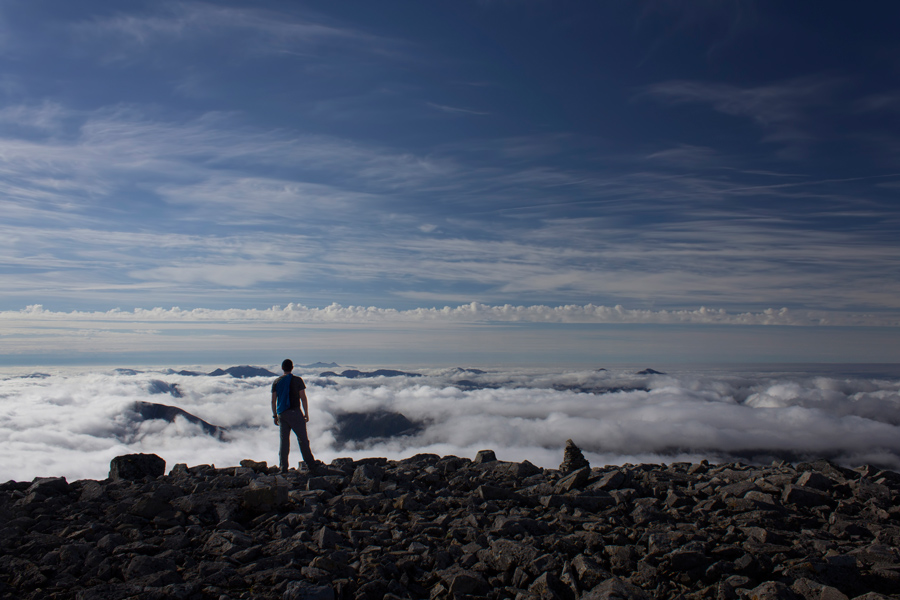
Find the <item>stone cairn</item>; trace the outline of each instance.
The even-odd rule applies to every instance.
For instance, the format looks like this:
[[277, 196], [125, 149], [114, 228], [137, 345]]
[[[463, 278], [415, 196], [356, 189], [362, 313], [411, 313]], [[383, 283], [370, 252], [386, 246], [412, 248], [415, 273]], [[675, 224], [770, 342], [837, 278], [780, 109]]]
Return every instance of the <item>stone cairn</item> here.
[[568, 474], [583, 468], [591, 467], [588, 460], [584, 457], [582, 452], [570, 438], [566, 442], [563, 461], [559, 467], [559, 471], [564, 474]]
[[528, 462], [498, 461], [492, 451], [481, 451], [478, 460], [424, 453], [402, 460], [340, 458], [314, 478], [298, 470], [283, 475], [265, 463], [247, 460], [235, 467], [177, 464], [165, 475], [154, 455], [119, 459], [109, 479], [70, 481], [58, 477], [0, 484], [0, 599], [152, 600], [270, 599], [274, 600], [405, 599], [454, 600], [464, 598], [535, 600], [856, 600], [900, 599], [900, 474], [870, 466], [848, 469], [824, 461], [769, 465], [686, 463], [589, 467], [572, 454], [571, 471], [539, 468]]

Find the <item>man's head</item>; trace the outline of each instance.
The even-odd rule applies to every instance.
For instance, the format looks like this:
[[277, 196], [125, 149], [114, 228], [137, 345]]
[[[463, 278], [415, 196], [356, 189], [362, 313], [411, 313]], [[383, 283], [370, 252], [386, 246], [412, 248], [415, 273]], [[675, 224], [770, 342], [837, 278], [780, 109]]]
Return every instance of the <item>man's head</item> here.
[[293, 368], [293, 364], [291, 360], [289, 359], [285, 359], [282, 363], [282, 367], [283, 371], [287, 373], [291, 372]]

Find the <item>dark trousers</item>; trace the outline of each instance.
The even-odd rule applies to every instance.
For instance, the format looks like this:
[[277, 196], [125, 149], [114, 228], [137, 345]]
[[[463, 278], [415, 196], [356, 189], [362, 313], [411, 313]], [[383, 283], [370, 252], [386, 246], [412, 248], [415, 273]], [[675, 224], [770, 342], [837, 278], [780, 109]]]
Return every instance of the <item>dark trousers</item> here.
[[280, 438], [280, 466], [282, 470], [287, 470], [289, 466], [290, 436], [292, 430], [297, 438], [302, 456], [308, 467], [311, 471], [315, 470], [315, 460], [310, 448], [306, 427], [306, 422], [303, 414], [300, 410], [290, 409], [279, 414]]

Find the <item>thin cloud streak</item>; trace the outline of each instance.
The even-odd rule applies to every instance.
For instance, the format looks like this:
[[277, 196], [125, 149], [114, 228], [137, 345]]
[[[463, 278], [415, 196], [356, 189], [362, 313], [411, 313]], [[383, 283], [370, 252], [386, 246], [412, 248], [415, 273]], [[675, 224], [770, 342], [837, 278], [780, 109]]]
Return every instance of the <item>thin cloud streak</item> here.
[[553, 307], [544, 305], [522, 306], [505, 305], [493, 306], [474, 302], [455, 307], [399, 309], [340, 305], [336, 303], [323, 308], [314, 308], [292, 303], [284, 307], [276, 306], [266, 309], [196, 309], [164, 308], [99, 311], [50, 311], [37, 304], [17, 311], [0, 311], [0, 324], [29, 324], [91, 323], [101, 327], [105, 323], [148, 323], [173, 324], [217, 322], [250, 325], [257, 323], [369, 324], [380, 323], [524, 323], [669, 324], [690, 324], [853, 327], [862, 326], [900, 327], [899, 315], [848, 314], [770, 309], [756, 313], [730, 313], [722, 309], [699, 308], [694, 310], [643, 310], [627, 309], [621, 306], [571, 305]]
[[[154, 4], [155, 12], [140, 15], [120, 13], [110, 17], [98, 17], [71, 25], [71, 32], [80, 43], [107, 43], [116, 50], [103, 55], [106, 60], [115, 61], [149, 59], [145, 53], [155, 48], [165, 48], [175, 43], [195, 45], [198, 40], [222, 39], [228, 36], [242, 38], [243, 43], [232, 45], [243, 52], [263, 56], [288, 52], [299, 52], [307, 56], [322, 46], [338, 48], [361, 47], [371, 50], [381, 50], [384, 55], [391, 46], [397, 46], [398, 42], [346, 27], [327, 24], [321, 21], [258, 8], [230, 8], [202, 2], [162, 2]], [[305, 14], [311, 17], [314, 13], [307, 10]]]
[[709, 103], [715, 110], [728, 115], [751, 118], [767, 132], [763, 140], [788, 146], [802, 146], [813, 141], [818, 136], [809, 123], [810, 113], [817, 108], [828, 104], [835, 90], [845, 83], [842, 79], [821, 77], [804, 77], [788, 81], [753, 87], [741, 87], [725, 84], [690, 81], [670, 81], [649, 86], [645, 93], [671, 103]]

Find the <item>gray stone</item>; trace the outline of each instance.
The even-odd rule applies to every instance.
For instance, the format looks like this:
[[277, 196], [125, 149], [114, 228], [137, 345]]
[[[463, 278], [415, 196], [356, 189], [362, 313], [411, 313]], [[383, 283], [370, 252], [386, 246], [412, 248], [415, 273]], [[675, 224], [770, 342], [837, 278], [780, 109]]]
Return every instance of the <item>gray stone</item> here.
[[672, 552], [665, 556], [665, 564], [668, 569], [673, 571], [682, 572], [697, 569], [705, 569], [709, 562], [705, 554], [701, 552], [681, 549]]
[[252, 538], [242, 532], [230, 530], [219, 531], [210, 536], [203, 546], [203, 553], [207, 555], [218, 556], [230, 556], [246, 548], [252, 544]]
[[481, 450], [477, 452], [475, 457], [472, 464], [483, 464], [491, 462], [495, 462], [497, 459], [494, 450]]
[[285, 591], [282, 597], [285, 600], [335, 600], [335, 596], [334, 589], [329, 585], [319, 585], [304, 581], [293, 581], [288, 583]]
[[259, 473], [264, 474], [268, 472], [268, 467], [267, 462], [263, 461], [256, 461], [249, 459], [244, 459], [240, 461], [240, 466], [242, 467], [251, 469], [255, 472]]
[[182, 581], [176, 570], [176, 565], [171, 559], [141, 555], [136, 555], [122, 571], [126, 581], [132, 581], [154, 576], [159, 585], [164, 585], [170, 583], [179, 583]]
[[835, 482], [830, 478], [822, 474], [815, 471], [806, 471], [801, 475], [797, 481], [797, 484], [801, 486], [817, 489], [821, 491], [828, 492], [834, 488]]
[[525, 568], [531, 564], [539, 555], [539, 551], [532, 546], [521, 542], [505, 539], [499, 539], [490, 542], [490, 558], [495, 567], [500, 571], [506, 571], [518, 566]]
[[602, 567], [602, 565], [592, 558], [583, 554], [579, 554], [572, 562], [572, 566], [577, 576], [579, 586], [583, 590], [590, 590], [611, 577], [610, 573]]
[[593, 489], [594, 488], [604, 490], [617, 490], [621, 488], [625, 482], [626, 478], [625, 474], [621, 471], [617, 469], [604, 474], [599, 480], [594, 483], [590, 484], [589, 488]]
[[791, 588], [794, 592], [805, 600], [849, 600], [848, 597], [836, 588], [822, 584], [807, 578], [801, 578], [796, 580], [792, 583]]
[[781, 582], [777, 581], [769, 581], [761, 584], [751, 590], [747, 596], [749, 600], [797, 600], [797, 596], [788, 586]]
[[566, 598], [568, 590], [554, 574], [550, 572], [544, 572], [529, 586], [528, 591], [543, 600], [562, 600]]
[[343, 541], [343, 538], [333, 530], [328, 527], [322, 527], [316, 534], [315, 541], [319, 548], [323, 550], [333, 549], [340, 545]]
[[[268, 511], [275, 507], [285, 504], [289, 501], [288, 488], [285, 481], [278, 477], [267, 476], [258, 478], [251, 481], [247, 488], [243, 492], [241, 498], [242, 505], [246, 508], [258, 511]], [[225, 515], [220, 515], [223, 519]]]
[[521, 496], [511, 489], [498, 487], [489, 485], [480, 485], [476, 491], [478, 497], [484, 500], [511, 500], [520, 501], [522, 500]]
[[115, 481], [123, 480], [132, 481], [140, 480], [146, 477], [155, 478], [164, 475], [165, 471], [165, 460], [154, 454], [132, 454], [130, 455], [117, 456], [111, 460], [110, 467], [109, 479]]
[[489, 585], [482, 575], [474, 571], [466, 570], [453, 575], [449, 587], [449, 591], [452, 596], [467, 596], [479, 594], [485, 592], [489, 589]]
[[828, 505], [832, 503], [832, 499], [830, 495], [817, 489], [795, 485], [789, 485], [785, 487], [782, 497], [784, 503], [792, 504], [804, 507], [812, 507]]
[[158, 498], [153, 496], [139, 498], [131, 508], [130, 513], [147, 519], [151, 519], [166, 512], [173, 513], [174, 510], [171, 504]]
[[648, 600], [648, 597], [642, 589], [618, 577], [612, 577], [599, 584], [588, 592], [581, 596], [581, 600]]
[[580, 488], [584, 487], [590, 477], [591, 473], [590, 467], [586, 466], [571, 472], [556, 484], [556, 490], [560, 493], [567, 493]]
[[45, 477], [34, 479], [31, 485], [26, 489], [25, 494], [38, 493], [47, 496], [60, 494], [64, 494], [69, 490], [69, 485], [64, 477]]
[[378, 491], [381, 482], [384, 474], [381, 468], [372, 464], [363, 464], [356, 468], [351, 479], [351, 485], [368, 492]]

